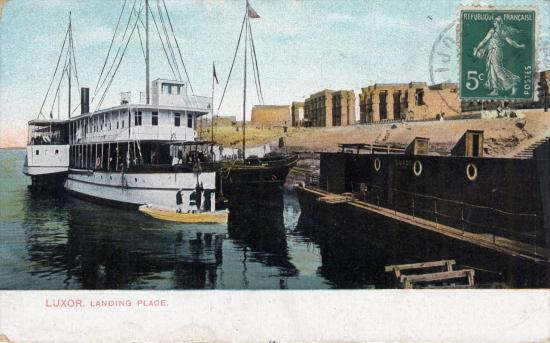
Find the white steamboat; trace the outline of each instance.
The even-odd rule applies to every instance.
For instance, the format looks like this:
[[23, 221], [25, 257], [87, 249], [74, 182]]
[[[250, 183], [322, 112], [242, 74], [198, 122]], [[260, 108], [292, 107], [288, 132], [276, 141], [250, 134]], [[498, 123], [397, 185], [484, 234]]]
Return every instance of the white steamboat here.
[[84, 113], [66, 120], [34, 120], [29, 123], [29, 138], [26, 163], [24, 172], [31, 177], [36, 186], [52, 183], [51, 177], [62, 176], [64, 189], [72, 193], [108, 202], [129, 205], [153, 204], [168, 207], [176, 207], [176, 195], [179, 191], [183, 200], [182, 206], [184, 211], [197, 209], [197, 203], [208, 210], [215, 210], [216, 171], [202, 171], [200, 164], [211, 160], [206, 145], [196, 142], [197, 134], [196, 127], [198, 118], [209, 113], [211, 106], [211, 98], [188, 95], [183, 81], [155, 80], [152, 84], [152, 104], [123, 103], [119, 106], [100, 110], [92, 113], [86, 113], [88, 90], [82, 89], [82, 108]]
[[[130, 93], [123, 93], [119, 106], [90, 111], [89, 88], [81, 88], [80, 115], [71, 116], [71, 97], [71, 76], [73, 72], [78, 80], [70, 20], [55, 72], [42, 107], [46, 101], [57, 72], [60, 71], [59, 84], [66, 75], [68, 82], [68, 120], [54, 119], [50, 111], [50, 119], [46, 119], [41, 110], [38, 119], [29, 122], [27, 155], [23, 172], [32, 178], [31, 188], [50, 188], [55, 185], [64, 187], [68, 192], [102, 202], [135, 207], [145, 204], [176, 209], [180, 212], [215, 211], [216, 195], [216, 171], [212, 168], [204, 168], [212, 159], [210, 146], [197, 139], [197, 120], [211, 112], [212, 98], [188, 94], [187, 83], [180, 80], [159, 79], [149, 82], [149, 16], [157, 23], [148, 0], [138, 0], [131, 9], [123, 7], [120, 16], [128, 12], [128, 23], [121, 42], [122, 54], [117, 53], [113, 60], [113, 73], [110, 68], [96, 92], [106, 83], [105, 94], [114, 77], [132, 35], [140, 24], [145, 30], [145, 64], [146, 88], [145, 97], [140, 94], [138, 103], [132, 103]], [[167, 9], [164, 13], [158, 3], [157, 18], [170, 20]], [[66, 56], [64, 68], [59, 68], [62, 54]], [[52, 106], [57, 101], [59, 108], [59, 85]], [[170, 42], [178, 44], [174, 34]], [[105, 62], [109, 59], [110, 47]], [[140, 17], [143, 10], [145, 18]], [[167, 35], [164, 41], [168, 45]]]

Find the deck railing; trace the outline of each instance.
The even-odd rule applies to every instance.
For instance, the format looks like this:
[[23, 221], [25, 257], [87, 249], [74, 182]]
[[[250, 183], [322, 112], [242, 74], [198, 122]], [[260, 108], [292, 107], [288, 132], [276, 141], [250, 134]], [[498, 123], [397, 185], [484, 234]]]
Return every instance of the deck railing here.
[[384, 188], [379, 186], [363, 183], [352, 183], [352, 194], [355, 199], [383, 208], [412, 215], [413, 219], [416, 217], [428, 220], [435, 224], [436, 229], [439, 225], [444, 225], [461, 230], [463, 235], [467, 233], [486, 234], [490, 235], [493, 244], [497, 244], [497, 236], [503, 237], [533, 245], [535, 254], [537, 245], [541, 243], [537, 241], [537, 237], [543, 237], [537, 234], [540, 224], [539, 219], [535, 213], [529, 213], [511, 212], [492, 207], [455, 200], [392, 188]]

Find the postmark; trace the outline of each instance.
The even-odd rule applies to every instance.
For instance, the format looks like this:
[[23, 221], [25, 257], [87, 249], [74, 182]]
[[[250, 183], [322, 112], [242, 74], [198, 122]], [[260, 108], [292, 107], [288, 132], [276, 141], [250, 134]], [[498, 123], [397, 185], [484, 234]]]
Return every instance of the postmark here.
[[[434, 42], [430, 53], [429, 64], [430, 81], [432, 85], [443, 83], [447, 83], [456, 82], [457, 69], [456, 32], [456, 20], [453, 20], [443, 28]], [[452, 112], [460, 113], [460, 108], [450, 102], [438, 92], [441, 100]]]
[[462, 100], [532, 100], [535, 88], [537, 12], [535, 8], [465, 7], [459, 10], [458, 42], [459, 54], [460, 96]]

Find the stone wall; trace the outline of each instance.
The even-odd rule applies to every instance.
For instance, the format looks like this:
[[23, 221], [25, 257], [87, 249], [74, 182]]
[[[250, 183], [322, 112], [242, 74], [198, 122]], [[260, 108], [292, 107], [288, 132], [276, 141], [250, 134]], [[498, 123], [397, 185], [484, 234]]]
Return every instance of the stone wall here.
[[355, 113], [355, 95], [353, 90], [342, 90], [338, 91], [324, 90], [313, 94], [304, 102], [304, 117], [308, 127], [327, 127], [351, 125], [356, 124]]
[[292, 121], [291, 115], [290, 111], [289, 106], [265, 105], [257, 105], [252, 107], [252, 113], [251, 124], [254, 126], [268, 127], [273, 126], [281, 126], [286, 125], [290, 126]]
[[363, 88], [359, 97], [360, 105], [360, 120], [362, 123], [375, 122], [386, 120], [397, 120], [401, 119], [412, 120], [435, 119], [439, 115], [450, 116], [460, 114], [460, 101], [458, 95], [456, 84], [448, 83], [430, 86], [423, 82], [412, 82], [407, 84], [377, 84]]

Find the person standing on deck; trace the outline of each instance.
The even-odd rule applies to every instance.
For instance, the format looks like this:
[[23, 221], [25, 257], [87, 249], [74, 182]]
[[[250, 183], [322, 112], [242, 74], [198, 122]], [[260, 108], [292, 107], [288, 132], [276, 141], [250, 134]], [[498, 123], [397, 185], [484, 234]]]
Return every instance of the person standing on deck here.
[[202, 198], [203, 190], [204, 190], [202, 181], [199, 186], [198, 182], [195, 189], [196, 195], [196, 205], [198, 210], [201, 210]]
[[176, 194], [176, 199], [177, 211], [178, 213], [182, 213], [183, 206], [182, 193], [182, 188], [180, 188]]

